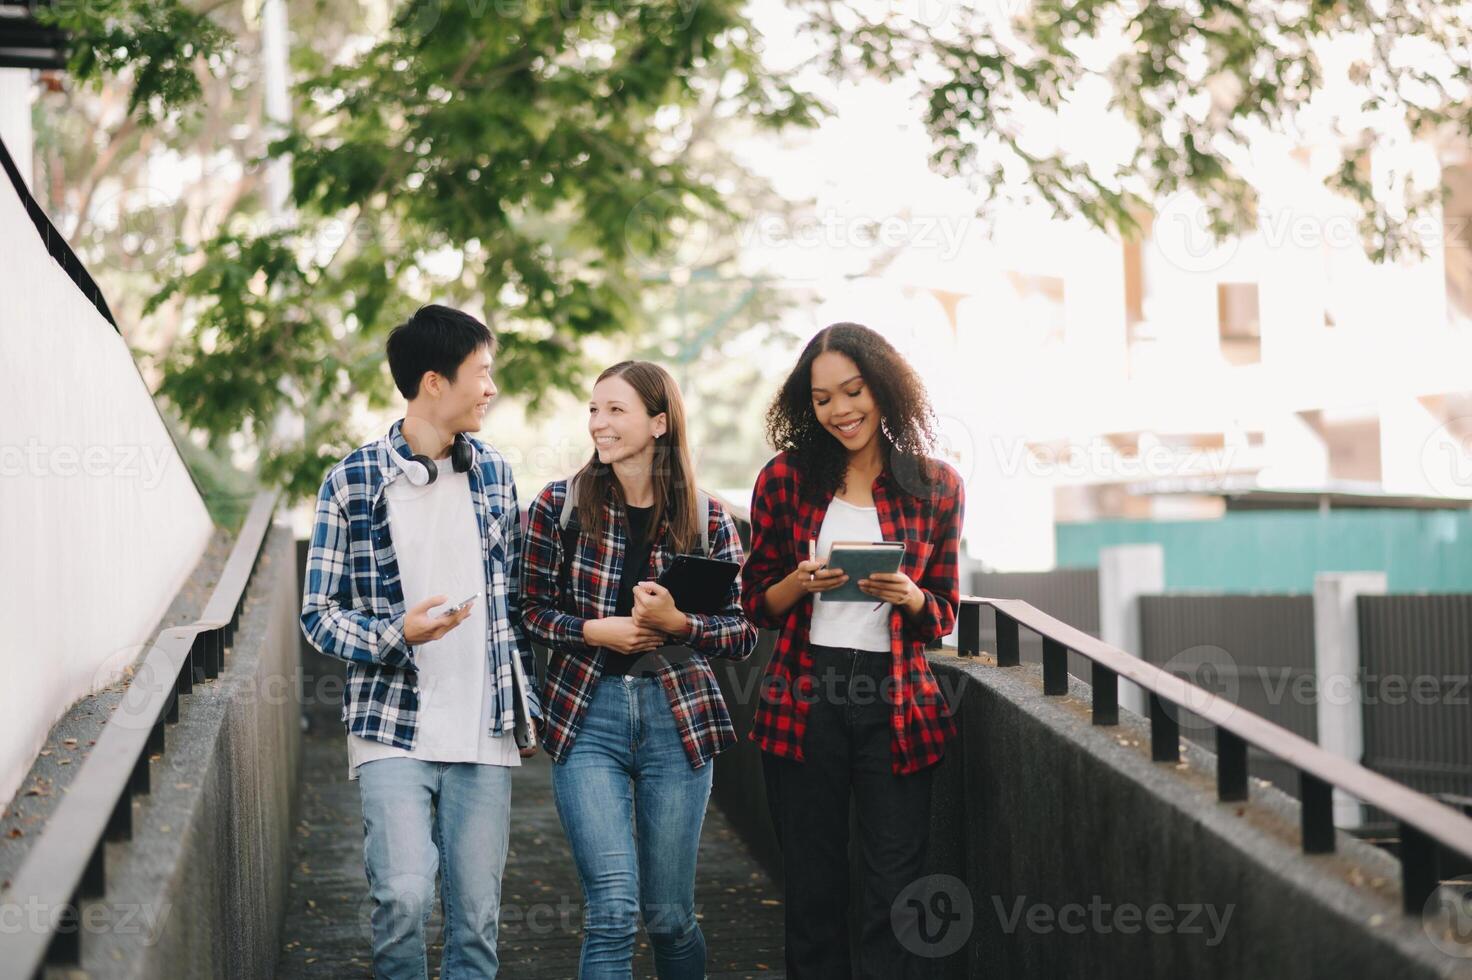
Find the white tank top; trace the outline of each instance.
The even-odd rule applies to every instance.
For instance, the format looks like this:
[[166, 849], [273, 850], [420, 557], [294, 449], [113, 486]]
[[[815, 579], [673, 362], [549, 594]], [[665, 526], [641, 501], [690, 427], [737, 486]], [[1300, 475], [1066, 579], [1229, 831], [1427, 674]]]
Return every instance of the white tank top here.
[[[893, 605], [885, 602], [876, 610], [879, 600], [861, 603], [824, 601], [820, 593], [814, 600], [809, 642], [817, 645], [885, 652], [891, 650], [890, 621]], [[835, 541], [881, 541], [882, 537], [876, 508], [856, 506], [834, 497], [826, 513], [819, 535], [817, 551], [821, 559], [827, 557]]]

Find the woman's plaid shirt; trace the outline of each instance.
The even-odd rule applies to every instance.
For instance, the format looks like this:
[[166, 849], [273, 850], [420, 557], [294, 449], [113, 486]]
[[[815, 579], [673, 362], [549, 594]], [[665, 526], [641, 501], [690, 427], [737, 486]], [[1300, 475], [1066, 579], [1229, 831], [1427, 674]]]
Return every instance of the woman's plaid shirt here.
[[[918, 498], [902, 490], [888, 469], [872, 485], [883, 540], [906, 542], [902, 569], [925, 593], [925, 606], [912, 618], [893, 608], [890, 621], [893, 689], [897, 692], [891, 723], [892, 771], [897, 774], [913, 773], [938, 761], [957, 726], [925, 656], [926, 646], [953, 630], [959, 601], [959, 541], [964, 510], [964, 485], [954, 468], [935, 460], [939, 479]], [[750, 618], [760, 628], [781, 630], [762, 682], [751, 736], [763, 751], [802, 762], [808, 709], [821, 690], [815, 687], [814, 661], [808, 640], [813, 598], [807, 595], [782, 617], [768, 614], [763, 602], [766, 591], [793, 571], [808, 555], [808, 541], [817, 539], [832, 497], [816, 502], [800, 495], [800, 477], [788, 452], [774, 457], [760, 473], [753, 492], [751, 555], [742, 572], [742, 602]]]
[[[597, 538], [580, 532], [567, 583], [570, 594], [562, 596], [558, 572], [564, 557], [559, 519], [567, 490], [567, 480], [551, 482], [530, 504], [523, 556], [523, 624], [530, 635], [550, 647], [550, 658], [543, 695], [543, 744], [554, 761], [561, 762], [572, 747], [601, 674], [606, 650], [585, 645], [582, 630], [586, 620], [614, 616], [627, 541], [625, 512], [610, 491], [604, 505], [603, 533]], [[706, 657], [747, 658], [757, 643], [757, 632], [741, 611], [739, 578], [732, 582], [725, 611], [712, 615], [690, 615], [692, 633], [683, 643], [697, 654], [679, 663], [665, 662], [656, 677], [664, 688], [691, 766], [698, 769], [735, 741], [734, 728]], [[717, 501], [712, 498], [709, 519], [711, 558], [741, 562], [742, 548], [734, 522]], [[645, 579], [654, 580], [674, 560], [664, 523], [656, 532]]]

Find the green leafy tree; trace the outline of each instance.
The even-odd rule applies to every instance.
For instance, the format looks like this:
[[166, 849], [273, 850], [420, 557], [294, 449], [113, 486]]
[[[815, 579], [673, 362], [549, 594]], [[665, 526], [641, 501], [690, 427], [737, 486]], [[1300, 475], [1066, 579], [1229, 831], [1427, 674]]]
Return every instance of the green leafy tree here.
[[70, 75], [85, 82], [100, 84], [115, 76], [125, 75], [130, 79], [126, 116], [138, 115], [149, 123], [158, 122], [177, 107], [198, 101], [205, 93], [198, 70], [200, 61], [216, 63], [231, 49], [233, 36], [226, 25], [212, 16], [227, 4], [215, 3], [196, 9], [179, 0], [89, 0], [85, 3], [62, 2], [37, 4], [36, 17], [44, 23], [65, 30], [72, 39], [67, 68]]
[[[1414, 223], [1438, 192], [1408, 180], [1377, 189], [1368, 157], [1383, 135], [1365, 114], [1419, 138], [1462, 140], [1472, 128], [1469, 10], [1460, 3], [1291, 0], [998, 0], [918, 6], [940, 19], [921, 22], [897, 4], [794, 0], [812, 59], [780, 72], [763, 60], [763, 37], [736, 1], [423, 0], [397, 4], [382, 31], [330, 48], [299, 28], [297, 127], [269, 149], [290, 156], [299, 223], [286, 229], [264, 227], [257, 200], [245, 197], [217, 235], [187, 250], [150, 309], [180, 311], [187, 324], [160, 359], [161, 391], [193, 429], [256, 447], [264, 478], [310, 493], [325, 466], [357, 440], [351, 413], [391, 393], [381, 357], [383, 331], [417, 303], [431, 298], [483, 311], [503, 338], [502, 386], [532, 401], [585, 383], [582, 342], [649, 328], [652, 348], [667, 352], [671, 305], [691, 281], [731, 284], [729, 256], [715, 256], [677, 277], [657, 274], [675, 242], [743, 205], [718, 189], [717, 176], [732, 169], [709, 118], [773, 128], [810, 124], [822, 109], [799, 83], [801, 70], [816, 67], [834, 76], [904, 77], [917, 83], [939, 171], [969, 177], [988, 203], [1021, 191], [1103, 228], [1130, 236], [1161, 199], [1185, 190], [1200, 198], [1207, 228], [1220, 235], [1252, 228], [1258, 216], [1247, 151], [1264, 131], [1329, 141], [1342, 157], [1327, 183], [1360, 205], [1367, 248], [1378, 259], [1418, 250]], [[225, 71], [229, 31], [216, 33], [229, 10], [187, 6], [179, 0], [112, 0], [102, 17], [70, 24], [82, 44], [110, 44], [111, 55], [73, 63], [98, 75], [133, 64], [144, 124], [186, 109], [193, 95], [182, 70]], [[1039, 141], [1037, 124], [1099, 91], [1135, 136], [1124, 156], [1102, 163], [1066, 141]], [[127, 42], [128, 10], [160, 6], [174, 13]], [[1331, 82], [1354, 95], [1354, 109], [1326, 118], [1316, 99]], [[1325, 45], [1347, 40], [1359, 44], [1346, 69], [1329, 78]], [[694, 303], [715, 323], [730, 304], [719, 290]], [[282, 430], [282, 415], [301, 418], [302, 431]]]
[[[245, 220], [203, 246], [202, 260], [166, 285], [150, 308], [183, 298], [196, 324], [166, 354], [159, 391], [192, 425], [223, 439], [243, 430], [262, 449], [262, 475], [298, 493], [312, 493], [323, 469], [357, 440], [350, 414], [359, 403], [381, 404], [391, 392], [381, 356], [383, 332], [419, 302], [435, 299], [483, 311], [501, 336], [500, 383], [536, 403], [544, 393], [583, 382], [582, 339], [623, 333], [641, 326], [649, 256], [660, 254], [688, 221], [727, 207], [705, 168], [687, 164], [693, 135], [680, 126], [696, 110], [736, 115], [773, 127], [812, 121], [815, 105], [780, 74], [766, 70], [744, 39], [750, 28], [736, 3], [585, 5], [562, 1], [513, 5], [415, 3], [402, 6], [381, 37], [349, 64], [324, 64], [300, 86], [298, 126], [272, 149], [290, 156], [298, 227], [274, 231]], [[275, 420], [284, 412], [302, 418], [304, 432], [283, 436]]]
[[[233, 221], [252, 220], [263, 211], [261, 189], [267, 142], [261, 85], [258, 4], [216, 3], [195, 9], [174, 1], [67, 3], [63, 0], [38, 13], [68, 30], [73, 39], [68, 72], [46, 76], [34, 109], [36, 195], [99, 282], [152, 389], [161, 386], [167, 355], [178, 337], [195, 329], [195, 311], [176, 299], [158, 303], [144, 317], [145, 304], [167, 275], [184, 276], [200, 270], [211, 242]], [[160, 405], [216, 519], [227, 526], [237, 523], [255, 488], [253, 453], [237, 451], [241, 440], [215, 437], [211, 446], [197, 444], [210, 434], [195, 418], [183, 424], [178, 404]], [[340, 60], [363, 26], [359, 0], [316, 0], [292, 5], [293, 26], [312, 46], [300, 52], [309, 65]], [[169, 260], [176, 247], [190, 254], [176, 262]]]

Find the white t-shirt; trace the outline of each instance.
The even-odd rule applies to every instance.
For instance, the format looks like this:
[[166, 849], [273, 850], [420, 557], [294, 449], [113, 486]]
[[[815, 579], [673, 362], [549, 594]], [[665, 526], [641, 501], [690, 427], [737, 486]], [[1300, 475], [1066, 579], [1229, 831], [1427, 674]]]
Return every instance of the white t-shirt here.
[[349, 778], [355, 778], [358, 765], [379, 759], [400, 757], [437, 762], [464, 762], [508, 766], [521, 765], [514, 736], [492, 734], [486, 586], [480, 536], [466, 474], [455, 472], [449, 459], [437, 460], [436, 481], [420, 488], [402, 474], [385, 488], [390, 530], [407, 608], [436, 593], [448, 596], [446, 607], [476, 592], [483, 593], [466, 619], [439, 640], [414, 645], [420, 699], [415, 747], [409, 751], [349, 733]]
[[[814, 601], [809, 641], [816, 645], [887, 652], [891, 650], [890, 619], [893, 606], [886, 602], [876, 610], [879, 600], [861, 603], [825, 601], [821, 592]], [[872, 542], [883, 540], [876, 507], [860, 507], [834, 497], [825, 515], [818, 539], [817, 551], [820, 556], [827, 556], [836, 541]]]

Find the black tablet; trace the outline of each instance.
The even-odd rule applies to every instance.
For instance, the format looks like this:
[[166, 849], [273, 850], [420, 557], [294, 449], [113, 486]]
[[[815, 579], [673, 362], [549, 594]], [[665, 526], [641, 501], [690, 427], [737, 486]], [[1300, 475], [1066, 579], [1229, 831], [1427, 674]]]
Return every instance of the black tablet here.
[[726, 609], [729, 588], [741, 568], [739, 563], [689, 555], [677, 555], [656, 581], [670, 591], [676, 606], [681, 612], [701, 614], [719, 613]]

